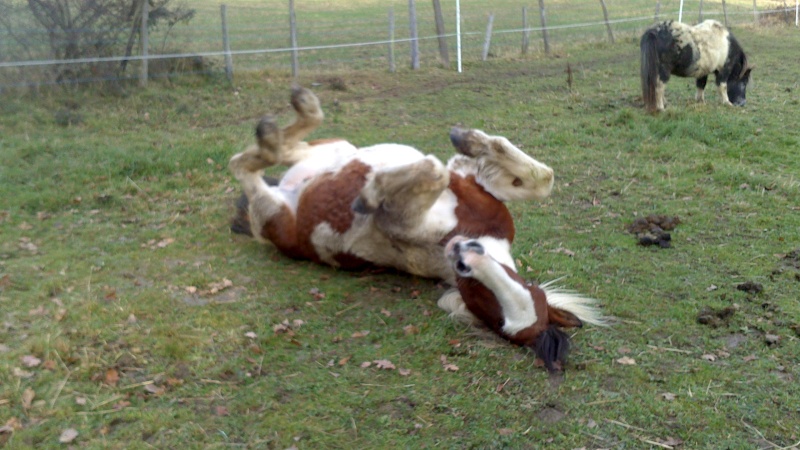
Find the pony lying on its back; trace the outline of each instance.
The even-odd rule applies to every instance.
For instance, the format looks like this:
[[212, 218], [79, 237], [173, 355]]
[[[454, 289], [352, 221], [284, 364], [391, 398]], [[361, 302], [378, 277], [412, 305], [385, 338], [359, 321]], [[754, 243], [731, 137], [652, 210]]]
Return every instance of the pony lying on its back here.
[[[343, 139], [303, 140], [321, 124], [324, 115], [318, 97], [307, 89], [295, 88], [290, 99], [297, 116], [291, 124], [281, 129], [272, 117], [265, 116], [256, 128], [256, 144], [231, 158], [229, 167], [242, 185], [245, 198], [239, 202], [233, 229], [269, 242], [286, 255], [342, 268], [389, 267], [417, 275], [445, 280], [453, 286], [437, 303], [452, 316], [484, 325], [509, 342], [531, 348], [551, 372], [563, 366], [569, 347], [569, 337], [561, 328], [578, 327], [585, 323], [606, 324], [593, 299], [555, 288], [552, 284], [530, 285], [517, 274], [511, 246], [515, 233], [514, 221], [504, 201], [543, 199], [550, 194], [554, 183], [554, 170], [522, 151], [503, 136], [490, 136], [480, 130], [453, 128], [449, 137], [457, 153], [445, 163], [412, 147], [396, 144], [380, 144], [359, 148]], [[262, 176], [264, 169], [277, 164], [291, 166], [278, 183], [271, 186]]]
[[704, 101], [704, 91], [709, 74], [715, 73], [722, 104], [744, 106], [746, 90], [752, 69], [742, 48], [732, 34], [719, 21], [707, 20], [694, 26], [672, 21], [661, 22], [648, 29], [641, 38], [641, 79], [644, 103], [649, 112], [665, 110], [664, 94], [665, 86], [671, 75], [696, 78], [696, 101]]

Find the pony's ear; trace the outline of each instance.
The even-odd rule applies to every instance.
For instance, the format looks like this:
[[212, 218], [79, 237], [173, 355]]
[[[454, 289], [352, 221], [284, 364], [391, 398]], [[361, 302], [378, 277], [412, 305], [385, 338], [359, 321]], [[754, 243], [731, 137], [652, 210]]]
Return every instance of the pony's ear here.
[[552, 324], [536, 338], [533, 349], [537, 357], [541, 359], [549, 372], [555, 372], [563, 369], [564, 364], [570, 348], [569, 336]]
[[577, 316], [570, 312], [548, 305], [548, 316], [551, 323], [567, 328], [577, 327], [578, 328], [582, 327], [583, 323]]

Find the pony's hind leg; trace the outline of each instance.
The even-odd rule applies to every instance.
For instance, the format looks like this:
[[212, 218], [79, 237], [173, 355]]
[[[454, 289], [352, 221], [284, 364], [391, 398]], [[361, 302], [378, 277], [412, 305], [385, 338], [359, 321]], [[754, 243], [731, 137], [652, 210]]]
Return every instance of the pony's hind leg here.
[[507, 138], [500, 136], [490, 136], [479, 130], [472, 129], [468, 130], [457, 128], [452, 128], [450, 135], [451, 142], [460, 153], [477, 161], [477, 182], [500, 201], [517, 200], [542, 199], [550, 194], [554, 181], [554, 174], [551, 168], [531, 157], [511, 143]]
[[439, 160], [431, 155], [412, 163], [378, 171], [369, 179], [352, 205], [353, 211], [363, 214], [374, 214], [375, 223], [387, 234], [409, 238], [413, 238], [416, 229], [425, 229], [425, 218], [432, 206], [449, 184], [449, 172]]
[[707, 82], [708, 77], [707, 75], [696, 79], [696, 86], [697, 90], [696, 93], [695, 100], [699, 102], [704, 103], [704, 92]]
[[666, 83], [659, 79], [656, 83], [656, 107], [657, 111], [664, 111], [666, 106], [665, 93]]
[[298, 146], [302, 141], [322, 123], [324, 116], [318, 97], [309, 89], [298, 87], [292, 88], [291, 103], [296, 113], [296, 117], [293, 123], [283, 129], [283, 144], [285, 148], [284, 161], [281, 162], [287, 163], [286, 158], [296, 159], [291, 154], [291, 150]]

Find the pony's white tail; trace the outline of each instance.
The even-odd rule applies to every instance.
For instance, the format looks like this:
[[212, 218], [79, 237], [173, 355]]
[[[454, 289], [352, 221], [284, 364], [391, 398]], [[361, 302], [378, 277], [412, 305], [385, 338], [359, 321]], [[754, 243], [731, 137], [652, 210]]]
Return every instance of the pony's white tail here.
[[561, 278], [538, 285], [545, 292], [548, 304], [555, 308], [563, 310], [573, 314], [583, 322], [599, 326], [609, 326], [610, 322], [603, 315], [597, 306], [598, 300], [584, 296], [576, 292], [552, 285]]

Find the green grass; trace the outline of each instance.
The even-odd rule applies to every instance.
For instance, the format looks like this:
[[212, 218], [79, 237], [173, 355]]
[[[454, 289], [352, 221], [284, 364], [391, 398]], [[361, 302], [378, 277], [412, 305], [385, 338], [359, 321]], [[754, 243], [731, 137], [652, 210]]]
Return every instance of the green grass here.
[[[449, 320], [434, 304], [444, 288], [434, 281], [378, 271], [350, 273], [287, 259], [271, 248], [229, 233], [227, 223], [238, 188], [226, 169], [227, 159], [252, 141], [252, 125], [266, 111], [288, 120], [290, 77], [277, 71], [238, 77], [236, 87], [185, 79], [122, 96], [104, 96], [90, 91], [6, 94], [0, 107], [0, 422], [15, 430], [0, 432], [0, 443], [10, 448], [57, 448], [60, 433], [70, 427], [80, 432], [73, 445], [91, 448], [424, 448], [645, 448], [683, 441], [683, 448], [757, 448], [792, 445], [800, 440], [798, 321], [800, 314], [800, 261], [786, 256], [800, 247], [800, 193], [797, 58], [800, 36], [793, 27], [736, 30], [756, 66], [746, 109], [721, 108], [711, 88], [706, 105], [693, 104], [693, 81], [674, 78], [667, 87], [669, 110], [658, 116], [645, 115], [639, 97], [637, 40], [574, 46], [555, 58], [510, 58], [466, 65], [464, 74], [438, 69], [390, 74], [376, 70], [303, 75], [299, 82], [315, 87], [326, 109], [326, 122], [312, 137], [343, 136], [360, 145], [391, 141], [407, 143], [444, 158], [452, 154], [446, 133], [454, 123], [504, 135], [557, 171], [556, 190], [544, 203], [511, 204], [518, 230], [513, 252], [524, 275], [539, 282], [565, 276], [564, 285], [601, 299], [605, 312], [620, 319], [616, 327], [579, 329], [564, 380], [551, 380], [529, 353]], [[641, 248], [625, 228], [635, 217], [653, 213], [678, 215], [683, 221], [673, 233], [673, 249]], [[715, 329], [696, 321], [702, 308], [737, 308], [729, 322]], [[752, 296], [735, 288], [746, 280], [763, 284], [764, 292]], [[384, 359], [411, 373], [360, 366]], [[568, 89], [564, 71], [568, 62], [575, 71], [573, 89]], [[346, 81], [346, 91], [332, 89], [334, 76]], [[41, 363], [27, 368], [25, 356], [37, 357]], [[780, 336], [778, 344], [768, 346], [766, 334]], [[621, 357], [634, 358], [636, 366], [618, 363]], [[445, 371], [442, 357], [460, 369]], [[293, 332], [279, 332], [285, 320]]]

